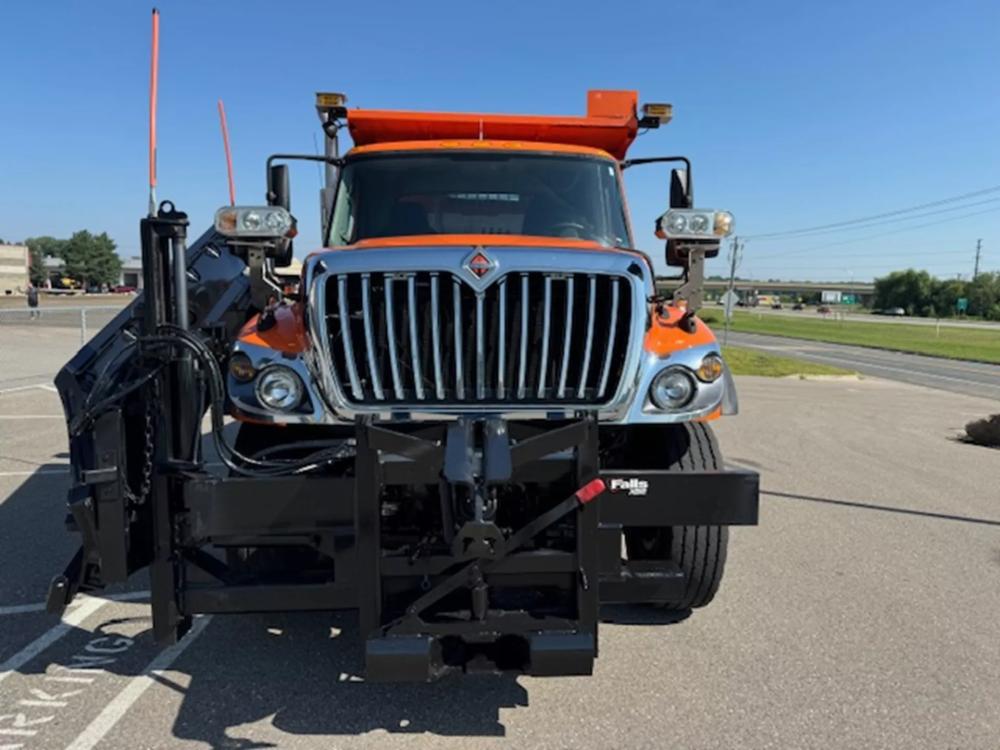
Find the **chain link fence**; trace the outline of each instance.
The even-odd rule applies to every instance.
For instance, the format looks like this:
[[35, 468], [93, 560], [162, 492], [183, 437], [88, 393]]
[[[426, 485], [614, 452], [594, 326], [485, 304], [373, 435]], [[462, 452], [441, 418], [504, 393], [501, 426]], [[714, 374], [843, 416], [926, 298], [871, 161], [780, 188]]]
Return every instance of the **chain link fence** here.
[[40, 306], [36, 308], [0, 309], [0, 343], [4, 331], [27, 333], [33, 328], [62, 329], [79, 332], [78, 341], [81, 345], [113, 319], [124, 308], [120, 306], [86, 306], [74, 307], [52, 306]]

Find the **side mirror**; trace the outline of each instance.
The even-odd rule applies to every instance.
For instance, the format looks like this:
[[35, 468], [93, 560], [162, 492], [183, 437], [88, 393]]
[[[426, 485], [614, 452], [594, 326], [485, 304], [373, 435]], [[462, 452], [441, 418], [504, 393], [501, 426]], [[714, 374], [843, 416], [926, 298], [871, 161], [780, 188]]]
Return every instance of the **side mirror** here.
[[671, 170], [670, 189], [669, 204], [670, 208], [677, 208], [686, 209], [693, 208], [693, 188], [688, 170], [675, 168]]
[[[693, 208], [693, 187], [688, 169], [673, 168], [671, 172], [670, 183], [669, 205], [670, 209], [688, 209]], [[667, 239], [666, 246], [666, 264], [675, 267], [684, 267], [687, 263], [687, 249], [681, 247], [676, 240]], [[662, 217], [657, 222], [657, 236], [663, 239], [667, 238], [661, 227]]]
[[[281, 207], [290, 212], [290, 187], [289, 170], [287, 164], [274, 164], [269, 167], [268, 173], [267, 198], [268, 205]], [[293, 261], [293, 250], [292, 241], [288, 240], [274, 258], [274, 266], [279, 267], [287, 267]]]
[[275, 164], [269, 167], [267, 191], [268, 189], [267, 200], [268, 205], [276, 206], [280, 206], [290, 211], [291, 207], [290, 202], [290, 186], [288, 164]]

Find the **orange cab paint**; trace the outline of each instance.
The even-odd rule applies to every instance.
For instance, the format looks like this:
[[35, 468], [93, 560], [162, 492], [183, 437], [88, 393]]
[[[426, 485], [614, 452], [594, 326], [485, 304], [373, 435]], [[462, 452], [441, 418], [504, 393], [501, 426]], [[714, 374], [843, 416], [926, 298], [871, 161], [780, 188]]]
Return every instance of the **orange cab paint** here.
[[696, 346], [714, 343], [716, 339], [709, 327], [697, 317], [694, 318], [695, 330], [690, 334], [677, 324], [684, 313], [684, 309], [671, 305], [653, 309], [651, 314], [652, 324], [645, 337], [645, 349], [659, 356], [666, 356], [673, 352]]
[[284, 353], [297, 354], [308, 348], [308, 341], [305, 330], [303, 305], [298, 303], [293, 305], [279, 305], [274, 312], [274, 325], [263, 332], [258, 329], [259, 315], [255, 316], [248, 321], [241, 330], [238, 337], [241, 342], [273, 349]]
[[576, 249], [595, 249], [606, 250], [610, 248], [594, 241], [568, 238], [522, 235], [470, 234], [431, 234], [420, 235], [384, 237], [365, 239], [344, 247], [346, 249], [359, 249], [416, 246], [457, 246], [464, 245], [500, 247], [504, 246], [560, 247]]

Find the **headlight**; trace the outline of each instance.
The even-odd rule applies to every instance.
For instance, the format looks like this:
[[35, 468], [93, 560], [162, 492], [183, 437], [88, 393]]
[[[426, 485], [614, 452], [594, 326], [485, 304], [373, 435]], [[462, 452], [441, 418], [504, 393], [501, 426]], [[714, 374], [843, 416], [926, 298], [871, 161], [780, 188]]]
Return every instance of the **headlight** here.
[[733, 215], [726, 211], [690, 209], [670, 209], [661, 217], [659, 226], [669, 239], [710, 239], [728, 236], [732, 231], [734, 222]]
[[250, 359], [245, 353], [240, 352], [236, 352], [230, 357], [229, 364], [229, 371], [233, 378], [239, 382], [248, 382], [253, 379], [256, 371]]
[[269, 238], [287, 237], [294, 224], [294, 219], [286, 209], [280, 206], [228, 206], [217, 210], [215, 217], [215, 229], [221, 234], [232, 237]]
[[687, 226], [687, 218], [684, 214], [678, 213], [674, 213], [669, 216], [666, 222], [666, 226], [669, 233], [674, 234], [683, 234]]
[[692, 377], [683, 370], [675, 368], [671, 368], [663, 371], [654, 379], [650, 388], [649, 396], [656, 407], [665, 410], [677, 410], [687, 405], [693, 399], [697, 386]]
[[707, 232], [709, 225], [709, 216], [706, 214], [696, 214], [690, 218], [688, 225], [691, 232], [701, 234]]
[[304, 388], [301, 380], [297, 374], [290, 368], [278, 365], [274, 365], [262, 371], [257, 380], [255, 388], [255, 392], [258, 399], [264, 406], [280, 411], [288, 411], [294, 409], [302, 400]]
[[701, 380], [708, 383], [714, 382], [722, 375], [724, 366], [723, 361], [720, 355], [712, 353], [705, 356], [702, 360], [696, 372], [697, 377]]

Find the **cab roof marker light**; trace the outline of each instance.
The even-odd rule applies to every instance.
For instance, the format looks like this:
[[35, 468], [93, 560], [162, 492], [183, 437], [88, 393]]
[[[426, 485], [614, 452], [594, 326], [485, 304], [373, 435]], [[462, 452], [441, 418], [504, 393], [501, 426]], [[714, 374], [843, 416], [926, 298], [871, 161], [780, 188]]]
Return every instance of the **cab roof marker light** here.
[[668, 103], [647, 103], [642, 106], [642, 116], [638, 125], [643, 128], [657, 128], [670, 122], [672, 118], [672, 105]]
[[347, 101], [347, 96], [339, 92], [317, 92], [315, 100], [316, 109], [321, 113], [328, 113], [332, 119], [336, 119], [345, 117], [347, 113], [346, 105]]

